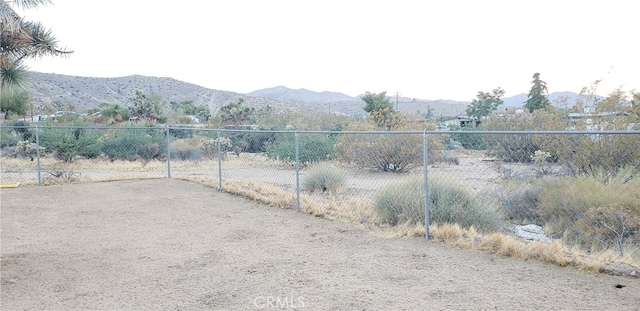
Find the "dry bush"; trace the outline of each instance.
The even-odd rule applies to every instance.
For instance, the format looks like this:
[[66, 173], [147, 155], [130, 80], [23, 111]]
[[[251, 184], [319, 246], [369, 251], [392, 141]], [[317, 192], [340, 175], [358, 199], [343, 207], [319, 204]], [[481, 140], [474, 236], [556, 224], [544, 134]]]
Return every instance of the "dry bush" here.
[[[566, 141], [570, 137], [559, 135], [508, 134], [485, 134], [484, 139], [489, 154], [508, 162], [522, 162], [527, 163], [532, 161], [532, 156], [537, 150], [541, 150], [553, 152], [550, 157], [557, 158], [556, 152], [562, 152], [570, 146]], [[492, 131], [539, 131], [564, 130], [569, 127], [568, 121], [561, 112], [557, 111], [549, 112], [542, 110], [537, 110], [532, 113], [526, 112], [507, 117], [498, 116], [494, 116], [488, 119], [483, 126], [483, 130]]]
[[559, 154], [559, 162], [567, 164], [574, 174], [593, 174], [595, 171], [602, 170], [610, 174], [615, 174], [621, 169], [625, 167], [632, 167], [640, 172], [640, 135], [634, 134], [599, 134], [597, 135], [588, 135], [572, 136], [568, 148], [562, 148], [563, 152]]
[[507, 219], [515, 223], [521, 223], [525, 224], [534, 223], [540, 224], [541, 220], [538, 211], [538, 201], [540, 190], [540, 184], [536, 182], [531, 182], [507, 180], [500, 189], [492, 193], [499, 203]]
[[203, 158], [201, 149], [202, 139], [198, 138], [191, 138], [187, 139], [183, 139], [175, 140], [171, 142], [170, 151], [171, 158], [184, 161], [188, 160], [191, 161], [199, 161]]
[[[341, 134], [335, 146], [336, 156], [339, 161], [352, 164], [362, 168], [392, 172], [404, 172], [423, 164], [423, 137], [421, 133], [411, 134], [394, 134], [393, 130], [387, 133], [381, 134]], [[442, 160], [443, 141], [447, 137], [444, 135], [431, 135], [428, 141], [429, 160], [436, 161]], [[378, 131], [375, 125], [368, 122], [353, 122], [343, 130], [348, 131]], [[395, 128], [399, 130], [408, 130], [401, 128]]]
[[640, 197], [636, 189], [640, 189], [640, 176], [627, 173], [622, 171], [614, 178], [610, 178], [605, 182], [593, 176], [582, 176], [551, 179], [544, 183], [539, 196], [539, 214], [551, 230], [562, 235], [566, 242], [575, 243], [585, 249], [600, 250], [612, 248], [617, 250], [622, 255], [626, 246], [640, 244]]

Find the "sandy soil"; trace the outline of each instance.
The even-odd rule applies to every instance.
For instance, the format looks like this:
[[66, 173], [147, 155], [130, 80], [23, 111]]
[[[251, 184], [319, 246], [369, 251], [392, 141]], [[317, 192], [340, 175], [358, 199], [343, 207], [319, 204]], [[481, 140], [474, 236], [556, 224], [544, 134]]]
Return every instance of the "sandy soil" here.
[[216, 191], [194, 183], [173, 179], [151, 179], [85, 184], [1, 189], [1, 310], [257, 310], [274, 309], [351, 310], [640, 310], [640, 280], [586, 272], [538, 262], [524, 261], [468, 250], [456, 249], [420, 238], [389, 238], [375, 232], [363, 231], [350, 225], [269, 207]]

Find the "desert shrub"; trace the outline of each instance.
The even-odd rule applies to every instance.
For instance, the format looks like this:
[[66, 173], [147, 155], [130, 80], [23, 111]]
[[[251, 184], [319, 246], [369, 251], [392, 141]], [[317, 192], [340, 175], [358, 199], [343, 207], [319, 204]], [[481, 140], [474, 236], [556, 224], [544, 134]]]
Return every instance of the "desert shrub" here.
[[446, 151], [443, 151], [442, 156], [442, 162], [449, 164], [459, 165], [460, 162], [458, 157], [455, 156]]
[[92, 132], [91, 136], [92, 135], [94, 135], [98, 137], [97, 143], [86, 146], [80, 150], [79, 149], [78, 155], [89, 159], [94, 159], [100, 157], [102, 154], [102, 142], [103, 134], [98, 132], [94, 130], [88, 130]]
[[571, 169], [574, 174], [591, 174], [599, 170], [603, 170], [614, 176], [621, 168], [630, 166], [640, 171], [640, 135], [634, 134], [599, 134], [597, 135], [572, 135], [570, 142], [569, 148], [563, 148], [559, 156], [559, 161], [565, 164]]
[[[140, 158], [147, 161], [162, 156], [166, 151], [166, 144], [164, 132], [156, 129], [126, 128], [116, 130], [106, 137], [102, 143], [102, 152], [111, 160], [128, 160], [132, 161]], [[157, 151], [154, 155], [152, 151], [156, 150], [157, 145]]]
[[199, 140], [189, 139], [179, 139], [181, 140], [176, 140], [171, 143], [170, 150], [171, 158], [184, 161], [186, 160], [193, 161], [200, 161], [203, 157], [201, 148], [202, 144]]
[[[309, 164], [326, 160], [330, 160], [334, 158], [334, 138], [328, 135], [324, 134], [305, 133], [299, 135], [298, 141], [299, 145], [298, 155], [300, 163]], [[295, 138], [294, 133], [284, 133], [276, 136], [276, 140], [266, 146], [266, 153], [269, 158], [276, 159], [286, 162], [295, 162], [296, 158], [295, 147]]]
[[33, 141], [34, 139], [34, 134], [32, 126], [28, 122], [24, 121], [16, 121], [10, 125], [14, 127], [13, 129], [18, 136], [24, 141]]
[[503, 226], [504, 215], [495, 206], [470, 192], [458, 186], [435, 180], [429, 182], [430, 205], [430, 221], [441, 224], [448, 223], [452, 224], [456, 223], [465, 228], [473, 227], [482, 232], [488, 232], [501, 230]]
[[324, 192], [337, 190], [345, 187], [346, 176], [338, 169], [326, 163], [319, 163], [311, 167], [303, 179], [302, 182], [303, 189], [307, 191], [320, 191]]
[[546, 224], [554, 233], [562, 235], [567, 242], [574, 243], [588, 249], [600, 249], [615, 248], [622, 252], [627, 243], [640, 243], [640, 196], [637, 189], [640, 189], [640, 176], [632, 169], [623, 169], [614, 176], [603, 179], [597, 176], [586, 176], [568, 177], [552, 179], [544, 183], [539, 196], [539, 214]]
[[403, 181], [388, 185], [377, 192], [374, 198], [374, 206], [377, 213], [383, 223], [394, 225], [408, 221], [412, 221], [416, 223], [424, 223], [424, 184], [422, 180], [418, 178], [411, 178]]
[[232, 143], [230, 139], [225, 137], [221, 137], [219, 138], [202, 140], [200, 144], [200, 148], [202, 155], [209, 159], [213, 159], [217, 158], [218, 152], [218, 141], [220, 142], [220, 146], [221, 158], [225, 159], [228, 151], [232, 151], [233, 147]]
[[20, 141], [29, 141], [33, 142], [35, 140], [34, 135], [34, 131], [31, 127], [31, 125], [24, 121], [7, 121], [4, 126], [0, 127], [0, 148], [17, 146], [15, 145]]
[[[196, 129], [194, 127], [193, 129], [187, 128], [173, 128], [175, 129], [170, 129], [169, 134], [170, 132], [171, 137], [178, 139], [192, 138]], [[186, 118], [190, 121], [192, 119]]]
[[[458, 224], [465, 228], [473, 227], [482, 232], [496, 231], [501, 229], [503, 222], [503, 216], [495, 207], [484, 202], [466, 190], [441, 181], [432, 179], [429, 183], [429, 221], [441, 224]], [[410, 178], [403, 181], [386, 186], [377, 193], [374, 199], [375, 209], [383, 222], [394, 225], [408, 221], [419, 223], [424, 223], [424, 181], [420, 178]]]
[[[29, 158], [32, 162], [37, 155], [38, 150], [38, 146], [34, 143], [27, 141], [18, 141], [15, 147], [13, 155], [17, 157], [25, 158]], [[44, 147], [40, 147], [40, 151], [42, 152]]]
[[509, 182], [503, 185], [502, 189], [498, 191], [494, 194], [498, 201], [506, 218], [511, 221], [517, 223], [530, 223], [541, 224], [538, 213], [538, 201], [540, 190], [540, 186], [538, 183], [518, 182]]
[[71, 162], [84, 151], [90, 148], [94, 148], [99, 142], [100, 135], [94, 131], [82, 127], [72, 128], [53, 128], [43, 128], [40, 133], [40, 145], [44, 147], [46, 151], [53, 153], [54, 158], [67, 162]]
[[147, 162], [153, 159], [159, 155], [160, 151], [160, 147], [159, 143], [149, 143], [151, 144], [146, 144], [139, 147], [138, 153], [140, 157], [143, 161]]
[[223, 136], [229, 138], [233, 146], [237, 146], [241, 148], [243, 152], [252, 153], [260, 153], [266, 151], [266, 146], [276, 140], [276, 133], [270, 132], [248, 131], [246, 132], [227, 132], [223, 133]]
[[[489, 133], [484, 135], [484, 140], [489, 154], [508, 162], [520, 162], [527, 163], [532, 161], [532, 156], [536, 150], [543, 150], [551, 152], [551, 159], [557, 159], [559, 154], [564, 152], [570, 148], [570, 136], [566, 135], [526, 134], [493, 134]], [[496, 116], [491, 117], [483, 124], [483, 129], [487, 131], [539, 131], [564, 130], [569, 127], [569, 122], [563, 113], [556, 111], [535, 110], [533, 113], [525, 112], [508, 117]]]
[[449, 139], [455, 141], [459, 142], [465, 149], [478, 150], [486, 150], [486, 144], [483, 135], [478, 133], [473, 133], [474, 130], [481, 130], [480, 128], [452, 126], [448, 128], [452, 131], [449, 132]]
[[13, 128], [7, 127], [0, 127], [0, 148], [11, 147], [16, 146], [16, 145], [21, 139], [21, 137], [15, 132]]
[[[382, 134], [341, 134], [338, 139], [335, 147], [337, 159], [343, 162], [353, 164], [359, 167], [364, 168], [390, 172], [403, 172], [422, 165], [423, 161], [423, 138], [421, 133], [411, 134], [393, 134], [393, 132]], [[443, 135], [431, 135], [428, 141], [428, 148], [430, 160], [434, 161], [438, 161], [442, 160], [443, 141], [447, 138]], [[351, 124], [344, 129], [347, 131], [373, 131], [378, 130], [374, 125], [366, 122], [357, 122]]]

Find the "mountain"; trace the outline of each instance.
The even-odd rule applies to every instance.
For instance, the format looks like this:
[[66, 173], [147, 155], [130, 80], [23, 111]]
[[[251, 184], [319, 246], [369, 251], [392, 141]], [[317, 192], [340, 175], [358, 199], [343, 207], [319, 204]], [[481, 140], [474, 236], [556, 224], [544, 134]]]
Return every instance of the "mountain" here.
[[304, 89], [293, 90], [283, 86], [278, 86], [276, 87], [258, 90], [248, 93], [245, 95], [270, 98], [278, 101], [293, 102], [335, 102], [342, 101], [359, 100], [358, 98], [352, 97], [342, 93], [325, 91], [321, 92], [316, 92]]
[[[260, 96], [284, 102], [302, 104], [307, 107], [311, 107], [316, 110], [320, 110], [344, 113], [353, 116], [363, 116], [367, 114], [363, 111], [364, 104], [359, 96], [353, 97], [342, 93], [325, 91], [321, 92], [317, 92], [304, 89], [293, 90], [283, 86], [276, 87], [263, 89], [246, 94], [253, 96]], [[402, 97], [397, 98], [393, 97], [388, 98], [394, 103], [395, 109], [405, 113], [415, 113], [424, 115], [430, 112], [437, 116], [452, 116], [462, 114], [465, 112], [468, 102], [460, 102], [448, 100], [430, 100]]]

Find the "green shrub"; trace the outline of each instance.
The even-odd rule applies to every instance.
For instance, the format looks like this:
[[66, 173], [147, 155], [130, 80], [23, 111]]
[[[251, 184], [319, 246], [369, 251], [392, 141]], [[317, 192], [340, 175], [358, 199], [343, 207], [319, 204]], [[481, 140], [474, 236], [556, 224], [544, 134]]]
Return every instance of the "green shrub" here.
[[[111, 160], [128, 160], [132, 161], [139, 158], [146, 161], [159, 157], [166, 153], [166, 139], [163, 131], [151, 128], [147, 129], [124, 127], [116, 130], [106, 137], [102, 144], [102, 152]], [[158, 151], [153, 153], [154, 149]]]
[[309, 169], [308, 173], [305, 176], [302, 181], [303, 189], [309, 191], [320, 191], [324, 192], [337, 190], [345, 187], [346, 176], [338, 169], [326, 163], [318, 163]]
[[82, 127], [72, 128], [57, 128], [43, 128], [40, 133], [40, 145], [44, 147], [47, 152], [53, 153], [54, 158], [67, 162], [72, 162], [76, 156], [80, 155], [87, 150], [95, 147], [99, 142], [100, 135], [94, 131]]
[[615, 175], [604, 178], [595, 175], [559, 178], [548, 180], [544, 183], [539, 196], [539, 214], [553, 233], [560, 235], [569, 243], [574, 243], [588, 250], [615, 248], [622, 254], [625, 245], [631, 243], [636, 245], [640, 243], [640, 190], [640, 176], [632, 169], [626, 168]]
[[32, 125], [25, 121], [16, 121], [10, 126], [14, 126], [14, 130], [17, 135], [22, 139], [19, 140], [28, 141], [34, 141], [34, 135]]
[[[251, 131], [249, 132], [225, 132], [222, 136], [229, 138], [233, 146], [237, 146], [241, 148], [243, 152], [252, 153], [260, 153], [266, 151], [266, 146], [274, 142], [277, 136], [277, 133], [261, 132], [255, 132]], [[212, 138], [216, 138], [215, 136]]]
[[7, 127], [0, 127], [0, 148], [11, 147], [16, 146], [19, 140], [20, 141], [21, 141], [21, 137], [17, 134], [13, 128]]
[[473, 133], [474, 130], [481, 130], [481, 128], [466, 127], [454, 126], [450, 126], [449, 139], [455, 141], [459, 142], [465, 149], [478, 150], [486, 150], [486, 144], [483, 134]]
[[[334, 158], [334, 139], [326, 134], [310, 134], [306, 133], [299, 135], [299, 148], [298, 155], [300, 163], [309, 164], [326, 160], [330, 160]], [[295, 141], [294, 133], [277, 134], [275, 142], [266, 145], [266, 152], [268, 157], [272, 159], [277, 159], [286, 162], [295, 162], [296, 158]]]
[[187, 128], [179, 128], [177, 129], [171, 129], [169, 132], [171, 136], [171, 137], [179, 139], [191, 138], [194, 137], [194, 133], [196, 130], [194, 127], [193, 129]]
[[[468, 228], [472, 226], [482, 232], [488, 232], [500, 230], [503, 224], [503, 216], [495, 207], [484, 202], [471, 193], [461, 188], [432, 179], [429, 184], [429, 221], [441, 224], [447, 223], [458, 224], [462, 227]], [[401, 182], [389, 185], [378, 192], [374, 199], [374, 205], [377, 212], [383, 222], [393, 225], [408, 221], [419, 223], [424, 223], [424, 181], [420, 178], [410, 178]]]

